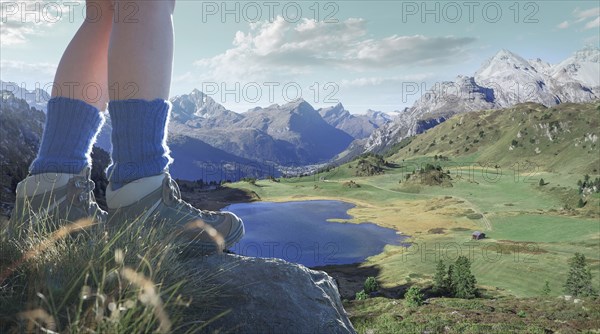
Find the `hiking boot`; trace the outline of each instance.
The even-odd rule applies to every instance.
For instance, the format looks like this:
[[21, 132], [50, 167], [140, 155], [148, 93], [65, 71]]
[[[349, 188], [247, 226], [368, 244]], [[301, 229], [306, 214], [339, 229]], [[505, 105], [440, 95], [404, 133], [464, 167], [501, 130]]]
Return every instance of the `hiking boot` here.
[[9, 225], [11, 230], [20, 229], [28, 225], [37, 228], [46, 228], [47, 233], [68, 224], [74, 223], [83, 218], [90, 218], [96, 223], [104, 223], [107, 219], [107, 213], [97, 205], [93, 191], [96, 185], [90, 178], [90, 167], [85, 167], [79, 174], [57, 173], [44, 173], [29, 176], [17, 184], [15, 206], [11, 214]]
[[[169, 229], [175, 237], [175, 246], [186, 253], [203, 254], [209, 254], [223, 251], [238, 242], [244, 234], [244, 226], [242, 220], [230, 212], [219, 212], [199, 210], [181, 199], [181, 194], [177, 184], [167, 172], [159, 175], [145, 178], [132, 182], [113, 192], [111, 184], [107, 186], [107, 198], [109, 219], [108, 228], [114, 231], [124, 224], [138, 223], [144, 226], [151, 226]], [[155, 189], [148, 185], [157, 182], [161, 182]]]

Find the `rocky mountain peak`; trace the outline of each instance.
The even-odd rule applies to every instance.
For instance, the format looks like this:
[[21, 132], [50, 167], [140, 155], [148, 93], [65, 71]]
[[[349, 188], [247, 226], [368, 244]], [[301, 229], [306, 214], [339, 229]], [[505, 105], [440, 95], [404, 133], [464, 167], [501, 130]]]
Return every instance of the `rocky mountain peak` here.
[[570, 57], [555, 66], [550, 72], [551, 77], [562, 84], [572, 82], [576, 82], [588, 88], [597, 88], [596, 91], [600, 91], [600, 48], [587, 47], [577, 51]]
[[203, 97], [204, 93], [196, 88], [194, 88], [190, 94], [190, 95], [194, 96], [195, 95], [202, 95]]
[[302, 98], [298, 98], [279, 107], [278, 109], [283, 112], [291, 114], [297, 114], [306, 117], [312, 118], [316, 117], [321, 118], [319, 114], [310, 103], [309, 103]]
[[392, 117], [384, 112], [370, 109], [368, 109], [365, 114], [365, 115], [370, 121], [375, 123], [376, 125], [381, 126], [386, 123], [390, 121], [391, 121]]
[[487, 78], [494, 77], [506, 72], [511, 72], [516, 70], [525, 71], [535, 71], [535, 70], [528, 61], [516, 54], [506, 49], [502, 49], [486, 62], [483, 65], [475, 74], [475, 78], [483, 81]]
[[300, 97], [284, 104], [280, 106], [281, 111], [282, 110], [291, 111], [295, 110], [302, 111], [310, 110], [314, 110], [314, 108], [306, 101], [301, 97]]
[[445, 81], [436, 84], [418, 100], [412, 107], [396, 116], [392, 122], [376, 131], [366, 140], [365, 151], [380, 151], [406, 137], [438, 124], [454, 114], [481, 110], [511, 107], [519, 103], [534, 102], [549, 107], [565, 102], [586, 102], [600, 98], [600, 49], [589, 47], [578, 51], [557, 65], [552, 65], [539, 58], [529, 61], [506, 49], [501, 50], [485, 62], [474, 76], [458, 75], [454, 81]]
[[318, 111], [321, 116], [325, 119], [325, 118], [340, 117], [344, 117], [350, 115], [350, 113], [346, 110], [342, 104], [342, 103], [337, 103], [335, 106], [324, 108], [319, 109]]
[[573, 56], [574, 59], [581, 62], [585, 62], [600, 63], [600, 48], [595, 47], [591, 46], [588, 46], [584, 48], [575, 52]]
[[172, 111], [172, 120], [184, 124], [196, 127], [208, 126], [212, 127], [218, 125], [234, 122], [241, 120], [243, 116], [227, 109], [212, 98], [198, 89], [194, 89], [188, 94], [176, 96], [170, 99], [173, 106]]

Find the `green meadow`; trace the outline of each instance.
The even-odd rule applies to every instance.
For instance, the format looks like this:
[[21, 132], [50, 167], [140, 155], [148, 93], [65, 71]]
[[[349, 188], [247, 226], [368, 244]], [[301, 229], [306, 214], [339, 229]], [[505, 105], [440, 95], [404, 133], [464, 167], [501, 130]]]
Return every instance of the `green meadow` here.
[[[455, 182], [451, 188], [424, 187], [417, 193], [402, 192], [398, 182], [403, 173], [398, 168], [384, 175], [369, 177], [336, 177], [334, 181], [313, 176], [294, 179], [283, 179], [279, 182], [260, 181], [254, 186], [244, 182], [228, 185], [255, 191], [264, 201], [286, 201], [316, 199], [336, 199], [357, 204], [349, 213], [354, 217], [349, 222], [373, 222], [409, 234], [412, 248], [388, 246], [382, 254], [370, 258], [364, 265], [378, 267], [381, 271], [380, 284], [390, 287], [417, 282], [425, 284], [431, 280], [437, 259], [453, 261], [458, 254], [469, 255], [473, 261], [473, 271], [480, 285], [493, 290], [521, 297], [540, 295], [545, 280], [549, 281], [556, 295], [561, 294], [568, 267], [567, 261], [576, 252], [584, 253], [591, 265], [596, 285], [600, 284], [600, 223], [597, 217], [582, 216], [583, 210], [564, 211], [561, 199], [534, 183], [517, 182], [511, 177], [502, 177], [494, 182], [486, 182], [481, 175]], [[471, 232], [479, 229], [487, 234], [486, 240], [471, 241]], [[351, 189], [343, 183], [354, 180], [360, 187]], [[468, 213], [480, 213], [483, 218], [475, 219], [467, 218]], [[544, 173], [545, 179], [552, 180], [552, 174]]]

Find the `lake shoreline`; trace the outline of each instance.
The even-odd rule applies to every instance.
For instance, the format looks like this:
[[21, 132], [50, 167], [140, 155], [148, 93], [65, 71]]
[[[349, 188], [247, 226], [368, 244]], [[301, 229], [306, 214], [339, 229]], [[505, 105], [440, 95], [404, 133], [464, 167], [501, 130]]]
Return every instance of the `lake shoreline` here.
[[335, 264], [363, 263], [368, 257], [380, 254], [387, 245], [401, 245], [407, 236], [398, 235], [395, 230], [379, 226], [371, 222], [357, 223], [345, 223], [353, 217], [347, 212], [356, 206], [352, 203], [338, 200], [299, 200], [287, 202], [262, 201], [250, 203], [235, 203], [223, 209], [232, 212], [244, 220], [246, 227], [246, 234], [236, 246], [236, 252], [246, 256], [269, 257], [279, 258], [304, 265], [308, 267]]
[[[312, 201], [331, 200], [347, 202], [356, 206], [369, 204], [361, 201], [347, 198], [342, 199], [326, 196], [294, 195], [277, 198], [270, 198], [263, 200], [254, 192], [247, 190], [244, 191], [238, 188], [223, 187], [217, 190], [205, 193], [201, 193], [203, 197], [195, 196], [189, 192], [182, 191], [183, 198], [199, 208], [209, 210], [220, 210], [232, 204], [259, 202], [271, 202], [276, 203], [306, 201]], [[307, 267], [312, 270], [323, 271], [336, 280], [340, 294], [345, 299], [353, 299], [356, 292], [362, 290], [364, 282], [368, 277], [377, 277], [379, 274], [379, 270], [373, 266], [366, 265], [367, 261], [348, 264], [322, 265]], [[397, 289], [383, 290], [382, 294], [389, 298], [399, 298], [402, 293], [402, 288]], [[351, 208], [345, 214], [354, 218], [350, 213]], [[380, 226], [376, 223], [370, 222], [366, 222]], [[342, 223], [339, 221], [331, 221], [333, 222]]]
[[179, 187], [182, 195], [182, 199], [188, 202], [198, 209], [213, 211], [218, 211], [232, 204], [243, 203], [248, 203], [262, 201], [260, 197], [253, 191], [243, 189], [226, 187], [221, 187], [214, 190], [206, 191], [199, 191], [193, 188], [187, 189], [185, 185], [187, 181], [179, 181], [184, 185]]

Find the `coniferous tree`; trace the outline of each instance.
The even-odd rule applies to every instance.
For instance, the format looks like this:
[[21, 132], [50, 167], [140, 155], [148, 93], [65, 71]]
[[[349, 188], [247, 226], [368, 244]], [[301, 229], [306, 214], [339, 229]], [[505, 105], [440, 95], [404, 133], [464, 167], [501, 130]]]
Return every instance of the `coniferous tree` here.
[[446, 268], [442, 260], [440, 260], [437, 264], [436, 269], [433, 280], [434, 290], [438, 293], [442, 293], [446, 292]]
[[454, 297], [467, 299], [476, 297], [477, 291], [476, 284], [476, 280], [474, 276], [471, 272], [470, 266], [470, 262], [468, 258], [464, 256], [459, 256], [455, 263], [452, 276], [452, 281], [454, 293]]
[[596, 295], [596, 292], [592, 285], [592, 277], [590, 269], [586, 263], [585, 256], [580, 253], [575, 253], [574, 257], [569, 260], [570, 267], [567, 279], [564, 288], [565, 293], [575, 296], [581, 296], [583, 297]]

